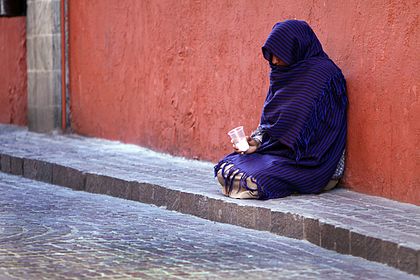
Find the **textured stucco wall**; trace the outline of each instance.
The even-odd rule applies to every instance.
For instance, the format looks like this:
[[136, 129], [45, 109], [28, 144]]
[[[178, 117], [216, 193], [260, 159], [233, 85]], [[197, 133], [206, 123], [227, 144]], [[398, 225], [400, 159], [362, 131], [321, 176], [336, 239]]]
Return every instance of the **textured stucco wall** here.
[[178, 155], [215, 161], [231, 150], [226, 131], [235, 126], [243, 124], [248, 132], [257, 126], [268, 83], [269, 69], [261, 54], [260, 48], [275, 22], [289, 18], [299, 18], [309, 22], [322, 42], [326, 51], [342, 69], [347, 78], [351, 106], [349, 113], [348, 163], [345, 185], [357, 191], [383, 196], [420, 205], [419, 138], [420, 131], [419, 122], [420, 115], [418, 94], [419, 80], [419, 1], [332, 1], [261, 1], [257, 0], [227, 1], [184, 1], [166, 0], [151, 1], [75, 0], [70, 2], [70, 72], [72, 127], [78, 133], [130, 142]]
[[26, 38], [26, 17], [16, 17], [8, 18], [0, 17], [0, 123], [4, 123], [20, 125], [27, 125], [27, 93]]

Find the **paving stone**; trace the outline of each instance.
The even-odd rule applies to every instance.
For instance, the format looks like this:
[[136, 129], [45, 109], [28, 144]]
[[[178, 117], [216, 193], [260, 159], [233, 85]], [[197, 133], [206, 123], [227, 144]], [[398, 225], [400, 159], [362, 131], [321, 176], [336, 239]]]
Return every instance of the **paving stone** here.
[[100, 193], [122, 198], [128, 198], [132, 197], [131, 192], [131, 187], [130, 182], [120, 179], [103, 175], [93, 174], [86, 174], [86, 191], [94, 193]]
[[145, 189], [145, 191], [150, 192], [150, 196], [149, 203], [159, 206], [166, 206], [168, 203], [168, 196], [170, 192], [168, 188], [163, 187], [156, 185], [148, 185], [150, 186]]
[[405, 247], [404, 245], [400, 245], [398, 249], [398, 268], [403, 271], [404, 271], [420, 276], [417, 265], [412, 265], [417, 263], [418, 252], [410, 248]]
[[350, 254], [354, 256], [362, 257], [363, 258], [367, 258], [367, 257], [366, 236], [355, 232], [350, 232]]
[[382, 241], [382, 245], [381, 249], [382, 253], [382, 260], [381, 262], [393, 267], [398, 267], [398, 245], [394, 243], [386, 241]]
[[208, 216], [208, 208], [209, 210], [208, 198], [201, 195], [191, 193], [181, 192], [180, 195], [180, 203], [178, 211], [182, 213], [191, 214], [195, 216], [200, 217], [207, 218]]
[[417, 253], [417, 271], [416, 275], [420, 276], [420, 254], [418, 251]]
[[208, 200], [210, 199], [206, 196], [202, 195], [196, 195], [196, 206], [197, 204], [196, 212], [195, 210], [192, 214], [198, 217], [208, 219], [209, 213], [209, 205]]
[[19, 157], [11, 156], [10, 159], [10, 173], [16, 175], [23, 175], [23, 159]]
[[304, 239], [316, 245], [320, 246], [321, 242], [321, 230], [320, 225], [318, 220], [310, 218], [305, 218], [304, 221]]
[[180, 197], [180, 205], [178, 211], [182, 213], [191, 214], [195, 213], [196, 211], [195, 212], [198, 202], [195, 200], [197, 199], [195, 195], [196, 194], [191, 193], [181, 192]]
[[320, 246], [327, 249], [332, 250], [336, 249], [335, 248], [335, 229], [334, 225], [329, 224], [320, 222], [320, 235], [321, 233], [320, 242]]
[[366, 257], [368, 260], [380, 262], [382, 261], [382, 240], [377, 238], [367, 236], [365, 240], [366, 248]]
[[271, 231], [271, 210], [267, 208], [257, 207], [256, 210], [256, 216], [255, 225], [255, 229], [267, 231]]
[[221, 222], [230, 224], [237, 225], [238, 223], [238, 208], [235, 204], [226, 202], [222, 204], [222, 218]]
[[61, 165], [54, 164], [53, 166], [52, 173], [52, 183], [58, 185], [68, 187], [77, 190], [84, 190], [85, 188], [86, 178], [86, 174], [83, 172], [70, 167], [61, 166]]
[[0, 168], [1, 166], [1, 171], [7, 173], [11, 173], [11, 160], [9, 155], [3, 154], [2, 154], [0, 159], [1, 163]]
[[256, 229], [257, 212], [257, 208], [255, 207], [250, 207], [238, 206], [237, 209], [237, 225], [249, 228]]
[[271, 223], [272, 228], [271, 232], [284, 236], [299, 239], [303, 239], [303, 217], [289, 213], [276, 212], [272, 212], [271, 215], [272, 218]]
[[153, 204], [154, 202], [154, 198], [153, 200], [154, 194], [154, 186], [151, 184], [136, 182], [132, 182], [131, 185], [131, 193], [130, 197], [132, 200], [139, 201], [145, 203]]
[[223, 212], [222, 207], [224, 207], [223, 203], [224, 204], [225, 203], [223, 200], [219, 199], [210, 198], [209, 201], [209, 215], [208, 219], [212, 221], [221, 222], [222, 222], [223, 218], [222, 216]]
[[180, 196], [181, 192], [176, 190], [167, 190], [166, 205], [167, 209], [170, 210], [178, 211], [178, 210], [180, 207]]
[[334, 238], [335, 236], [335, 251], [342, 254], [350, 254], [350, 232], [348, 229], [344, 229], [339, 227], [335, 227]]
[[48, 183], [52, 182], [52, 164], [39, 160], [31, 159], [27, 159], [25, 158], [23, 162], [23, 176], [30, 179], [38, 180], [44, 182], [48, 182]]
[[217, 199], [213, 199], [209, 200], [209, 219], [218, 222], [232, 224], [236, 225], [238, 220], [238, 216], [237, 213], [238, 207], [232, 203]]

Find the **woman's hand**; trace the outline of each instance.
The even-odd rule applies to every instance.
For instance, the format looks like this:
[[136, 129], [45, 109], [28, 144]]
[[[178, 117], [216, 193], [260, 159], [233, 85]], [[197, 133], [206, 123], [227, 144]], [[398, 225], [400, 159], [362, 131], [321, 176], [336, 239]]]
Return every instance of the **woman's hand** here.
[[[258, 148], [260, 145], [261, 144], [249, 136], [246, 136], [247, 141], [250, 147], [249, 148], [247, 151], [242, 151], [237, 148], [235, 144], [232, 145], [234, 150], [234, 152], [244, 154], [251, 154], [255, 152]], [[232, 140], [231, 142], [233, 143]]]

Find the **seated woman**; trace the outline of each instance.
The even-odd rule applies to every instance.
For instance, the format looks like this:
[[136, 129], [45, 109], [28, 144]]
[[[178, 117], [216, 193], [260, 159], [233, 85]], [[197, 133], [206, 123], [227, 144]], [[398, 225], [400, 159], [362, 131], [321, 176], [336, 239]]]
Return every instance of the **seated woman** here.
[[289, 20], [275, 24], [262, 49], [263, 55], [271, 67], [270, 84], [263, 108], [259, 126], [252, 135], [247, 137], [250, 148], [245, 152], [241, 152], [234, 146], [235, 152], [228, 155], [215, 166], [215, 175], [222, 186], [224, 195], [236, 198], [250, 198], [267, 199], [284, 197], [294, 193], [309, 194], [317, 193], [334, 187], [343, 173], [347, 124], [346, 120], [347, 100], [345, 79], [341, 71], [323, 50], [321, 45], [314, 32], [306, 22], [297, 20]]

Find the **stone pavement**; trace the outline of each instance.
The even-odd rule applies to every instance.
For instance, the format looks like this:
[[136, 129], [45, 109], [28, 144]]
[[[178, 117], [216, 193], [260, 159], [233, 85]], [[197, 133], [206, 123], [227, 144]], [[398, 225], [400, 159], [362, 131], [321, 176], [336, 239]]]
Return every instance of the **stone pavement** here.
[[416, 277], [387, 266], [355, 257], [343, 255], [323, 249], [308, 242], [282, 237], [266, 232], [247, 229], [227, 224], [217, 223], [167, 210], [154, 206], [108, 196], [76, 191], [16, 176], [0, 173], [0, 258], [0, 279], [84, 279], [88, 278], [117, 279], [137, 278], [142, 279], [328, 279], [419, 279]]
[[349, 254], [389, 265], [413, 274], [420, 275], [420, 207], [340, 189], [319, 195], [292, 196], [287, 198], [264, 201], [247, 201], [230, 199], [222, 196], [213, 177], [212, 163], [188, 160], [161, 154], [133, 145], [72, 135], [51, 135], [31, 133], [22, 128], [12, 126], [0, 125], [0, 167], [2, 171], [79, 190], [110, 195], [148, 203], [215, 221], [268, 231], [288, 237], [306, 240], [316, 245], [345, 254]]

